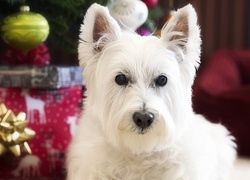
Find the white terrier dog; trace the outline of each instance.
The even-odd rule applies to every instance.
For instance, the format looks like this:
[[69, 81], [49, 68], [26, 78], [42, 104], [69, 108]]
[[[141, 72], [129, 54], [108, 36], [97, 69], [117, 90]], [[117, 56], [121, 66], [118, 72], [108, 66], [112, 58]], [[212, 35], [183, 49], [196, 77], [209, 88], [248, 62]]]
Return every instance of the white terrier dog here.
[[154, 36], [142, 37], [134, 33], [122, 31], [117, 23], [109, 14], [107, 8], [94, 4], [89, 9], [85, 17], [84, 23], [81, 28], [79, 48], [80, 65], [84, 68], [84, 78], [87, 89], [87, 96], [82, 117], [77, 132], [70, 145], [67, 160], [68, 180], [223, 180], [228, 178], [230, 169], [236, 156], [235, 145], [228, 131], [222, 125], [210, 123], [203, 117], [194, 113], [192, 109], [191, 96], [191, 88], [200, 60], [200, 32], [195, 11], [191, 5], [178, 10], [164, 27], [159, 38]]

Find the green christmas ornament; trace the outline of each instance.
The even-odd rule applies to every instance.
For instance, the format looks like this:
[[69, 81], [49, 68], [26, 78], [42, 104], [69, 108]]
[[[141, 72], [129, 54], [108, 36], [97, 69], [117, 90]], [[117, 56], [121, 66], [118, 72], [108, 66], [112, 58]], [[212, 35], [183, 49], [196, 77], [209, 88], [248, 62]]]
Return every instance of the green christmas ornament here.
[[41, 14], [35, 13], [29, 11], [29, 6], [21, 6], [20, 11], [20, 12], [14, 14], [6, 17], [1, 28], [2, 37], [5, 42], [11, 46], [16, 48], [26, 53], [30, 50], [39, 45], [44, 41], [46, 40], [49, 34], [49, 26], [47, 21]]

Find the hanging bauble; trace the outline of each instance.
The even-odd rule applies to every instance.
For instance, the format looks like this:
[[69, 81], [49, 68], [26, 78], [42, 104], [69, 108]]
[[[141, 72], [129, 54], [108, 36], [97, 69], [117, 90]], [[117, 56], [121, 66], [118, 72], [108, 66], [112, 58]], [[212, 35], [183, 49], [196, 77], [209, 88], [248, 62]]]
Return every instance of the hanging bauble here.
[[155, 7], [158, 3], [158, 0], [143, 0], [145, 4], [146, 4], [149, 9], [151, 9]]
[[6, 17], [1, 28], [2, 37], [5, 42], [11, 46], [16, 48], [26, 53], [30, 50], [42, 43], [44, 41], [45, 41], [48, 36], [49, 32], [49, 26], [47, 21], [41, 14], [35, 13], [29, 11], [29, 6], [21, 6], [20, 11], [20, 12], [14, 14]]
[[136, 30], [136, 32], [142, 36], [148, 36], [152, 34], [149, 29], [144, 27], [141, 27]]
[[113, 0], [108, 6], [111, 16], [117, 21], [122, 29], [127, 30], [135, 30], [139, 27], [147, 20], [148, 14], [148, 9], [144, 2], [143, 2], [140, 0]]

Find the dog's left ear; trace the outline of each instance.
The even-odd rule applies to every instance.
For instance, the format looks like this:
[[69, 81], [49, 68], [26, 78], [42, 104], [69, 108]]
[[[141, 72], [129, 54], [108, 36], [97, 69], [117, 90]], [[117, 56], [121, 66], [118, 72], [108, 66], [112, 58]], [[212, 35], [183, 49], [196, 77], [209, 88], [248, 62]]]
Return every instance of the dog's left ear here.
[[79, 55], [80, 65], [85, 66], [88, 60], [91, 59], [96, 54], [102, 51], [105, 45], [117, 39], [120, 34], [121, 30], [119, 25], [118, 24], [111, 16], [108, 11], [107, 7], [104, 7], [95, 3], [95, 4], [91, 5], [86, 14], [84, 20], [83, 25], [82, 25], [80, 30], [78, 52]]
[[200, 59], [200, 47], [201, 43], [200, 36], [200, 29], [197, 23], [197, 16], [195, 11], [191, 4], [188, 5], [176, 11], [169, 21], [170, 22], [166, 23], [162, 30], [161, 35], [161, 39], [167, 48], [174, 51], [177, 55], [180, 62], [185, 61], [189, 64], [191, 63], [193, 67], [197, 68], [199, 67]]

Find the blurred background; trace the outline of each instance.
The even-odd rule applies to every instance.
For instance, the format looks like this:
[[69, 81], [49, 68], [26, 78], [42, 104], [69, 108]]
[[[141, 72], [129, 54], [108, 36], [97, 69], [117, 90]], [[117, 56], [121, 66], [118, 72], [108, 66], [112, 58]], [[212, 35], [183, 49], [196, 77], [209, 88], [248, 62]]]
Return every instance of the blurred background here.
[[[176, 10], [190, 3], [194, 6], [198, 14], [199, 22], [201, 27], [202, 47], [202, 54], [201, 56], [203, 61], [210, 57], [213, 52], [222, 48], [249, 48], [250, 44], [250, 35], [249, 31], [250, 21], [249, 14], [250, 2], [246, 0], [166, 0], [144, 0], [147, 4], [149, 8], [149, 15], [151, 25], [150, 30], [154, 30], [161, 29], [163, 24], [168, 20], [170, 10]], [[63, 1], [55, 0], [51, 1], [39, 0], [35, 1], [29, 0], [0, 0], [0, 17], [1, 23], [6, 16], [18, 11], [20, 5], [25, 4], [29, 5], [32, 12], [33, 11], [42, 14], [47, 18], [50, 26], [50, 33], [46, 43], [50, 47], [51, 61], [52, 64], [61, 64], [65, 65], [72, 64], [77, 64], [77, 59], [74, 55], [75, 53], [78, 32], [83, 16], [90, 5], [95, 2], [106, 5], [113, 0], [67, 0]], [[151, 24], [153, 20], [154, 25]]]
[[[199, 22], [201, 28], [202, 48], [202, 60], [205, 61], [217, 50], [223, 48], [239, 48], [244, 49], [250, 47], [250, 14], [249, 10], [250, 6], [250, 2], [247, 0], [190, 0], [174, 0], [174, 9], [180, 8], [189, 3], [191, 3], [197, 11]], [[166, 0], [160, 0], [159, 3], [166, 13], [169, 9], [169, 2]], [[162, 24], [165, 19], [161, 19]]]

